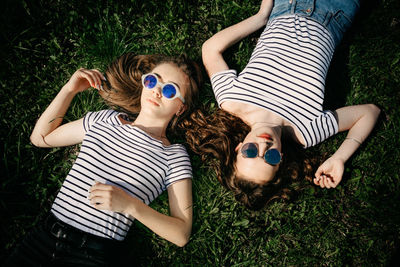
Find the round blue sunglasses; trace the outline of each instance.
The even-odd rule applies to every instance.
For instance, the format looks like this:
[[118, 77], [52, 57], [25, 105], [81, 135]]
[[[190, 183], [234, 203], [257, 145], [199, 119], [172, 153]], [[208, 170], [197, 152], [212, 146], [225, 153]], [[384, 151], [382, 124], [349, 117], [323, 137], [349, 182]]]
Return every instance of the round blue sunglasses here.
[[185, 99], [181, 96], [179, 89], [175, 84], [171, 83], [161, 83], [158, 78], [156, 74], [149, 73], [147, 74], [142, 75], [142, 83], [143, 87], [147, 89], [152, 90], [158, 85], [160, 85], [162, 94], [166, 99], [171, 100], [178, 98], [184, 103], [185, 103]]
[[[276, 165], [280, 163], [282, 159], [282, 155], [277, 149], [273, 148], [272, 149], [268, 149], [264, 154], [262, 158], [263, 158], [265, 162], [271, 165]], [[258, 157], [259, 153], [259, 148], [257, 143], [251, 143], [251, 142], [243, 145], [241, 149], [241, 153], [244, 158], [254, 158]]]

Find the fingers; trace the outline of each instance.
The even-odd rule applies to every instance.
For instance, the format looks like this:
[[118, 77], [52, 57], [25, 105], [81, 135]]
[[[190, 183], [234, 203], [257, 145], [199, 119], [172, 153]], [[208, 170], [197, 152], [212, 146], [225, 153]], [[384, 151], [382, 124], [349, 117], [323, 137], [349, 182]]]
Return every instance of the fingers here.
[[326, 186], [325, 185], [326, 177], [323, 173], [320, 177], [320, 186], [321, 188], [325, 188]]
[[99, 209], [106, 210], [110, 210], [111, 208], [110, 201], [107, 199], [106, 198], [97, 196], [90, 199], [90, 204], [96, 208]]
[[323, 177], [323, 169], [321, 165], [317, 170], [315, 174], [314, 183], [317, 185], [321, 186], [321, 184]]
[[96, 82], [94, 77], [93, 76], [90, 72], [89, 70], [84, 69], [80, 69], [79, 72], [79, 76], [87, 80], [89, 84], [91, 87], [95, 87]]
[[321, 165], [317, 170], [315, 174], [316, 179], [319, 179], [323, 174], [323, 169]]
[[100, 79], [100, 83], [101, 81], [102, 80], [106, 80], [106, 79], [102, 73], [98, 70], [96, 69], [92, 69], [92, 71], [93, 71], [97, 74]]
[[94, 205], [94, 206], [102, 204], [106, 201], [105, 200], [103, 197], [99, 196], [97, 196], [89, 198], [90, 202], [90, 204]]
[[96, 189], [94, 190], [90, 190], [89, 193], [88, 198], [91, 199], [95, 197], [101, 197], [110, 198], [112, 193], [111, 190], [106, 190]]
[[323, 174], [315, 178], [314, 179], [314, 183], [322, 188], [328, 188], [326, 189], [334, 188], [337, 186], [338, 182], [335, 182], [335, 179], [331, 176], [328, 174]]
[[102, 80], [104, 80], [105, 82], [106, 79], [102, 73], [98, 70], [96, 69], [91, 70], [93, 71], [97, 78], [97, 86], [96, 88], [103, 91], [104, 90], [102, 86]]
[[89, 189], [89, 192], [91, 192], [95, 190], [99, 190], [110, 191], [112, 190], [112, 186], [111, 185], [107, 185], [96, 181], [94, 185]]
[[89, 190], [88, 198], [92, 206], [98, 209], [102, 209], [117, 212], [124, 212], [129, 203], [130, 199], [125, 191], [120, 188], [116, 186], [108, 185], [96, 182]]
[[324, 183], [326, 188], [329, 189], [333, 187], [334, 186], [333, 179], [333, 178], [327, 175], [325, 175]]
[[105, 80], [105, 78], [101, 73], [101, 72], [96, 69], [90, 69], [92, 70], [86, 69], [80, 69], [81, 75], [84, 78], [89, 82], [90, 86], [97, 89], [102, 90], [102, 80]]
[[336, 178], [332, 178], [332, 183], [331, 187], [334, 188], [336, 188], [339, 183], [340, 183], [341, 179], [341, 178], [334, 177]]
[[111, 193], [112, 186], [107, 185], [96, 182], [89, 190], [88, 200], [89, 200], [91, 205], [98, 209], [103, 209], [110, 210], [112, 195], [112, 191]]
[[91, 200], [97, 197], [110, 198], [111, 194], [112, 186], [96, 182], [88, 191], [88, 199]]

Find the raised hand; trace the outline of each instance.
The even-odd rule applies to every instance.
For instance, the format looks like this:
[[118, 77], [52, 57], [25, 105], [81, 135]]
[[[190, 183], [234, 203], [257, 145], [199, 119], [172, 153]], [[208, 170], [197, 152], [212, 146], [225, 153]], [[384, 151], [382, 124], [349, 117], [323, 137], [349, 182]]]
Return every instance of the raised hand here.
[[92, 70], [81, 68], [80, 68], [72, 75], [70, 79], [66, 85], [72, 92], [76, 93], [81, 92], [91, 87], [96, 88], [100, 90], [101, 88], [102, 80], [105, 80], [105, 78], [98, 69], [90, 69]]
[[314, 183], [322, 188], [335, 188], [340, 182], [342, 178], [344, 170], [344, 161], [338, 158], [329, 157], [319, 168], [318, 168], [315, 174]]

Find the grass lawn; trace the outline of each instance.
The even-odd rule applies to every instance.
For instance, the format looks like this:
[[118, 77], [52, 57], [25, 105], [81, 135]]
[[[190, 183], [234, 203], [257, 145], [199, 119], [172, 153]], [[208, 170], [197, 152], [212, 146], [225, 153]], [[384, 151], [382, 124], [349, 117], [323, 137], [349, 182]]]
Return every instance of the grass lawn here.
[[[133, 225], [127, 239], [128, 245], [121, 263], [149, 266], [185, 265], [198, 266], [387, 266], [395, 265], [400, 243], [400, 151], [400, 2], [396, 0], [365, 1], [357, 20], [336, 52], [328, 75], [325, 106], [332, 109], [345, 105], [371, 103], [379, 105], [383, 111], [379, 122], [368, 140], [346, 165], [345, 178], [336, 190], [323, 190], [300, 180], [303, 189], [291, 203], [276, 202], [259, 212], [247, 211], [235, 202], [232, 195], [219, 185], [212, 171], [195, 155], [191, 155], [194, 172], [194, 222], [191, 240], [184, 248], [180, 248], [158, 237], [138, 222]], [[2, 6], [0, 29], [0, 95], [1, 177], [0, 188], [1, 262], [13, 246], [39, 219], [44, 217], [74, 160], [77, 147], [42, 149], [34, 147], [29, 143], [29, 137], [37, 118], [76, 69], [80, 67], [103, 69], [111, 60], [125, 52], [174, 54], [185, 53], [200, 62], [201, 44], [214, 33], [255, 13], [260, 1], [238, 0], [115, 1], [5, 0]], [[88, 111], [105, 108], [94, 89], [79, 95], [73, 102], [64, 121], [79, 119]], [[230, 67], [242, 69], [248, 60], [260, 31], [231, 47], [225, 55]], [[345, 135], [340, 134], [306, 152], [318, 154], [331, 153], [338, 148]], [[207, 78], [200, 101], [215, 108], [215, 100]], [[168, 213], [168, 195], [164, 194], [151, 205], [159, 211]]]

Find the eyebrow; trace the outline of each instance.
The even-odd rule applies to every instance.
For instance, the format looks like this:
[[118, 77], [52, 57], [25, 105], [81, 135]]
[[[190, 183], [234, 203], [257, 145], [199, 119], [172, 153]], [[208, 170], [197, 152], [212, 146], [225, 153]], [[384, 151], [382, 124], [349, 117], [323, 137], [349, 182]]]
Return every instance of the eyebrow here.
[[[178, 87], [178, 89], [181, 89], [179, 85], [175, 82], [171, 81], [166, 82], [168, 83], [172, 83]], [[163, 79], [161, 75], [157, 73], [154, 73], [155, 75], [161, 79]]]

